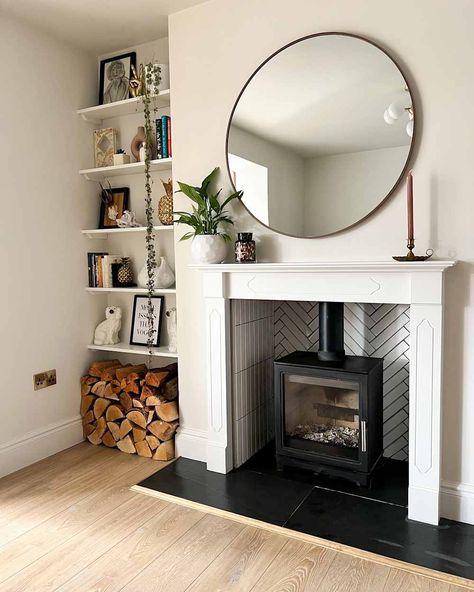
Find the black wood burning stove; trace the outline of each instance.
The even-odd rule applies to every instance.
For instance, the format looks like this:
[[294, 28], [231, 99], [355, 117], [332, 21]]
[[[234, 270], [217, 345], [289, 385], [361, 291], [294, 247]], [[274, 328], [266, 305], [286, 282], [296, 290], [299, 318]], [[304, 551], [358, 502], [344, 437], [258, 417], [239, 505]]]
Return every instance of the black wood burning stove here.
[[276, 449], [278, 466], [291, 465], [350, 479], [364, 486], [368, 485], [371, 474], [382, 456], [383, 448], [382, 420], [383, 359], [353, 356], [345, 356], [343, 344], [343, 303], [320, 303], [320, 352], [294, 352], [275, 361]]

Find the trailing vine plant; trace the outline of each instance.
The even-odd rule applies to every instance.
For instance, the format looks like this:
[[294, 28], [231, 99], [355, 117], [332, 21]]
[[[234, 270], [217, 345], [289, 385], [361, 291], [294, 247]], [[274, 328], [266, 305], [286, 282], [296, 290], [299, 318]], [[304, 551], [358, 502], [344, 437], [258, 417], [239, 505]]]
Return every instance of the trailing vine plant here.
[[146, 233], [145, 237], [147, 257], [146, 261], [147, 269], [147, 294], [148, 298], [147, 309], [147, 336], [148, 362], [151, 366], [153, 351], [154, 335], [155, 331], [153, 299], [154, 285], [155, 280], [154, 276], [156, 267], [156, 257], [154, 223], [154, 211], [152, 199], [152, 188], [153, 182], [150, 172], [150, 164], [152, 152], [153, 140], [153, 127], [151, 114], [157, 110], [152, 107], [152, 97], [159, 93], [159, 86], [161, 79], [161, 69], [157, 64], [149, 63], [144, 68], [144, 80], [142, 86], [142, 93], [141, 98], [143, 103], [144, 109], [145, 147], [145, 199]]

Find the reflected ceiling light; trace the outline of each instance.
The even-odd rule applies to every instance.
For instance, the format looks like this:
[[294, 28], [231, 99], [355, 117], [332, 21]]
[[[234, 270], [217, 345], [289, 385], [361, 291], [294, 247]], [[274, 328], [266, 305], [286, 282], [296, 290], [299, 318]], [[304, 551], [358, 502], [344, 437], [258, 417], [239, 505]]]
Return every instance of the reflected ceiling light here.
[[[406, 114], [408, 114], [409, 120], [406, 126], [406, 132], [409, 137], [413, 136], [414, 123], [413, 108], [411, 104], [407, 104], [407, 99], [400, 99], [391, 103], [385, 111], [383, 117], [386, 124], [393, 125]], [[404, 88], [407, 93], [409, 88]]]

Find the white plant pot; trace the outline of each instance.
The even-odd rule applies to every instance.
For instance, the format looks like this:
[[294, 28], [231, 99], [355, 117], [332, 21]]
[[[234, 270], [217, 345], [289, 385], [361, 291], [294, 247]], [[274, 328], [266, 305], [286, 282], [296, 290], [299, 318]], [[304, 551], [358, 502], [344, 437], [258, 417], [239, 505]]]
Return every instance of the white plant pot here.
[[191, 249], [192, 259], [194, 263], [214, 264], [221, 263], [225, 260], [227, 253], [227, 245], [221, 235], [196, 235], [192, 242]]

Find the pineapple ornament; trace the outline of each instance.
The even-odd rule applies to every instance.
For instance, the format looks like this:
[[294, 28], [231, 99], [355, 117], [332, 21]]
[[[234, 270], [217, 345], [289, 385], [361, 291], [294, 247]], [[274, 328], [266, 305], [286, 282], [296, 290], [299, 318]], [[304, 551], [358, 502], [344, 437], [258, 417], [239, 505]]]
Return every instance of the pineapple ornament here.
[[133, 270], [130, 258], [128, 257], [123, 257], [121, 264], [117, 272], [117, 278], [119, 287], [131, 287], [135, 285], [133, 282]]
[[161, 225], [173, 225], [173, 185], [171, 177], [167, 182], [161, 179], [163, 185], [165, 190], [166, 194], [160, 198], [158, 208], [158, 215]]

